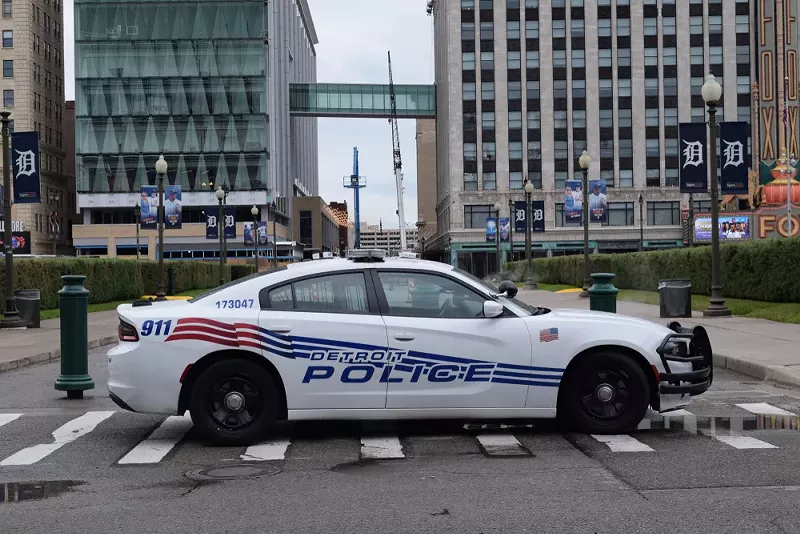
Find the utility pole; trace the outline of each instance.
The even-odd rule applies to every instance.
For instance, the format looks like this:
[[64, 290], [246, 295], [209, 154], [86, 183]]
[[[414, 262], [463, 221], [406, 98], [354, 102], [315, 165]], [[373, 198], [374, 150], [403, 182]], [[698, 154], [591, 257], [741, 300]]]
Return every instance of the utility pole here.
[[12, 220], [11, 173], [9, 157], [9, 132], [10, 112], [2, 111], [0, 115], [2, 142], [2, 149], [4, 197], [4, 244], [5, 266], [5, 299], [4, 318], [0, 323], [0, 327], [9, 328], [20, 326], [13, 289], [14, 283], [12, 232]]

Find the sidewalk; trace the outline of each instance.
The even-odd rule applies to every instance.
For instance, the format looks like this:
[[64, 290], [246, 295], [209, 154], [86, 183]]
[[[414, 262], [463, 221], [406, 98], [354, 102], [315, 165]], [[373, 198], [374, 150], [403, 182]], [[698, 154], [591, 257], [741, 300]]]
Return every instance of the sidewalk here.
[[[0, 373], [29, 365], [48, 361], [60, 358], [60, 319], [42, 320], [40, 329], [12, 330], [0, 329]], [[88, 315], [88, 349], [118, 343], [117, 333], [118, 319], [115, 311], [93, 313]]]
[[[617, 301], [617, 313], [647, 319], [664, 325], [673, 320], [680, 322], [682, 326], [702, 325], [708, 332], [714, 352], [715, 366], [730, 369], [763, 380], [772, 380], [793, 385], [800, 386], [800, 325], [757, 319], [731, 317], [725, 318], [704, 318], [701, 312], [694, 311], [692, 318], [669, 319], [660, 317], [659, 306], [625, 301]], [[588, 299], [580, 299], [577, 294], [558, 294], [546, 291], [530, 291], [521, 289], [516, 297], [529, 304], [551, 308], [564, 308], [589, 309]]]

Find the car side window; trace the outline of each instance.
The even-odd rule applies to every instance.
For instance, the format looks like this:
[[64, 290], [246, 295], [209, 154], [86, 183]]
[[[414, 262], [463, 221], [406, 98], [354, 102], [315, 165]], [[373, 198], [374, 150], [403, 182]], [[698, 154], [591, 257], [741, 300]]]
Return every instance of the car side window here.
[[278, 310], [290, 310], [294, 308], [294, 303], [291, 284], [288, 284], [269, 291], [268, 296], [271, 309]]
[[348, 273], [323, 276], [298, 281], [294, 283], [294, 309], [298, 311], [334, 313], [365, 314], [369, 313], [369, 307], [365, 279], [363, 273]]
[[485, 298], [465, 286], [446, 277], [425, 273], [395, 272], [379, 272], [378, 275], [386, 297], [389, 309], [389, 314], [409, 317], [470, 318], [483, 317], [483, 306]]

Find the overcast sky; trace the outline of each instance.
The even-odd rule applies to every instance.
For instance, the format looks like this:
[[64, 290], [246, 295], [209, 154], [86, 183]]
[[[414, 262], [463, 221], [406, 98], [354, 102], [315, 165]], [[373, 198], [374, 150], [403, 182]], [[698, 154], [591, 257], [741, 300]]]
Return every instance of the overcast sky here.
[[[433, 84], [432, 20], [425, 12], [426, 0], [308, 0], [320, 42], [317, 46], [318, 81], [346, 83], [388, 83], [387, 51], [392, 51], [394, 83], [415, 84]], [[346, 200], [353, 219], [353, 193], [342, 186], [342, 178], [352, 172], [353, 146], [359, 147], [360, 175], [366, 176], [367, 187], [361, 190], [361, 220], [376, 225], [382, 217], [385, 228], [397, 227], [396, 208], [396, 192], [393, 173], [391, 128], [388, 121], [380, 119], [319, 119], [319, 144], [320, 194], [327, 202]], [[399, 123], [405, 187], [405, 219], [411, 228], [417, 219], [415, 121], [402, 119]], [[73, 0], [64, 1], [66, 99], [74, 99], [74, 49]]]

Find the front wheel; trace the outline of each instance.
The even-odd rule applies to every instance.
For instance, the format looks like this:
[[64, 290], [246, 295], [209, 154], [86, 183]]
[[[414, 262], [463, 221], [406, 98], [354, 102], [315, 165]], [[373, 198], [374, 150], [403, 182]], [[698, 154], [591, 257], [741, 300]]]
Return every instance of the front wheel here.
[[190, 401], [190, 413], [196, 429], [202, 437], [215, 444], [228, 446], [249, 445], [263, 438], [269, 426], [275, 421], [278, 411], [278, 394], [272, 378], [266, 370], [255, 363], [244, 360], [227, 360], [213, 364], [199, 376], [192, 389]]
[[564, 422], [578, 431], [596, 434], [618, 434], [627, 433], [635, 429], [646, 413], [650, 402], [650, 385], [642, 368], [631, 358], [625, 355], [613, 352], [603, 352], [587, 356], [572, 370], [562, 386], [566, 389], [560, 395], [558, 411]]

